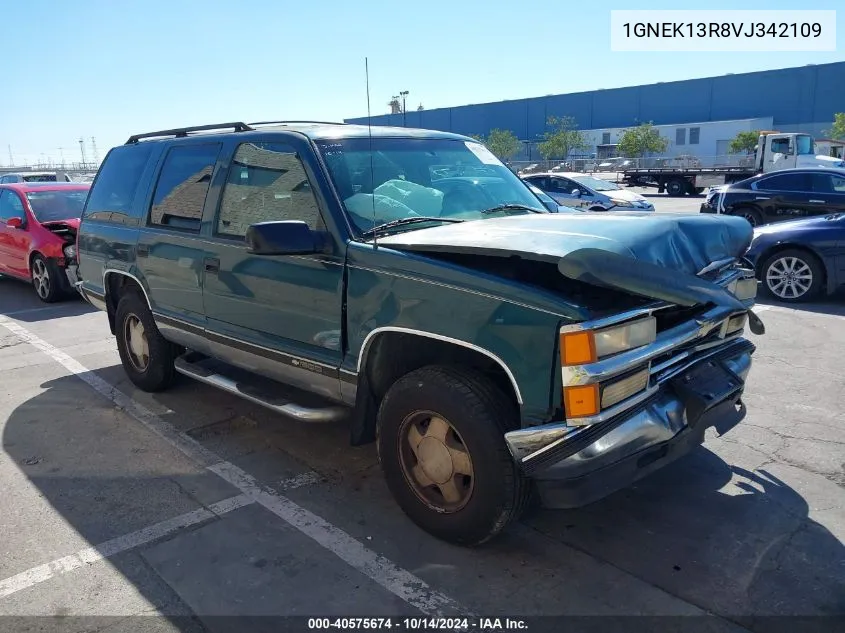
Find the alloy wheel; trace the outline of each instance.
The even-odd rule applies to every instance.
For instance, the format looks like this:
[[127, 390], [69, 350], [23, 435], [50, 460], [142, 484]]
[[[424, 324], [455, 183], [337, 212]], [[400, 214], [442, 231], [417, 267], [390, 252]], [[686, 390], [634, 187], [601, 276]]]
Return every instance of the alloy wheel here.
[[801, 297], [809, 291], [813, 283], [813, 272], [809, 265], [800, 258], [792, 256], [784, 256], [773, 261], [766, 272], [766, 282], [769, 289], [774, 295], [782, 299], [796, 299]]
[[50, 276], [45, 263], [41, 258], [36, 258], [33, 263], [32, 276], [36, 292], [41, 299], [46, 299], [50, 293]]

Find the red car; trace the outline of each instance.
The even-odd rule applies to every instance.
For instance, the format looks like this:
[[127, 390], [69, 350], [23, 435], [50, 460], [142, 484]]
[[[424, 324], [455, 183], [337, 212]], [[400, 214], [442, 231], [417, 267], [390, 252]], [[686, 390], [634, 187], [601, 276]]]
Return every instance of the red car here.
[[30, 282], [41, 300], [49, 304], [74, 293], [65, 271], [67, 259], [75, 257], [76, 237], [83, 208], [91, 184], [76, 183], [44, 182], [37, 183], [0, 184], [0, 274]]

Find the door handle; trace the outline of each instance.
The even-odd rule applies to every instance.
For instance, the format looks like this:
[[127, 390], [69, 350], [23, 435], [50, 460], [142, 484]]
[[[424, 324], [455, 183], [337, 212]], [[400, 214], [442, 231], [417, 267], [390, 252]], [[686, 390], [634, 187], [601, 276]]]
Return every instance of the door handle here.
[[761, 196], [757, 196], [756, 195], [755, 200], [768, 200], [769, 198], [770, 197]]
[[812, 199], [808, 201], [811, 203], [818, 203], [823, 204], [826, 202], [823, 200], [816, 200]]
[[137, 244], [136, 249], [136, 253], [138, 257], [145, 257], [149, 255], [149, 245], [145, 244]]
[[206, 272], [219, 272], [220, 267], [220, 263], [219, 259], [215, 258], [206, 258], [204, 261], [204, 267]]

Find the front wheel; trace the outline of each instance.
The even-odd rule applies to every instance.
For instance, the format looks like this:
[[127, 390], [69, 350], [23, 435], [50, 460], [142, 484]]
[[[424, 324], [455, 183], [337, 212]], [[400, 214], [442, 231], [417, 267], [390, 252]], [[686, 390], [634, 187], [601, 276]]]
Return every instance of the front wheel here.
[[46, 303], [53, 303], [58, 301], [63, 298], [63, 292], [59, 277], [62, 272], [54, 262], [45, 258], [39, 254], [35, 254], [32, 260], [31, 271], [31, 276], [33, 287], [40, 300]]
[[413, 522], [437, 538], [460, 545], [478, 545], [492, 538], [520, 515], [528, 503], [531, 483], [521, 475], [506, 446], [503, 435], [517, 424], [518, 410], [488, 378], [474, 371], [440, 366], [432, 366], [416, 370], [399, 379], [388, 391], [382, 401], [378, 415], [378, 456], [389, 488], [397, 503]]
[[732, 215], [745, 218], [753, 228], [759, 226], [764, 223], [761, 213], [754, 208], [749, 206], [743, 206], [735, 209], [730, 212], [730, 215]]

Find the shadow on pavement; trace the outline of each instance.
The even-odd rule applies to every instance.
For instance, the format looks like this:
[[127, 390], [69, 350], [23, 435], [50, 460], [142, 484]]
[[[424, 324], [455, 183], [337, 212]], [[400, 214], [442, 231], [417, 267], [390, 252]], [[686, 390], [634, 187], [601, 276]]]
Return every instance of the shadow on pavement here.
[[11, 278], [0, 276], [0, 314], [9, 315], [20, 321], [29, 322], [43, 321], [58, 317], [65, 317], [78, 316], [96, 311], [95, 308], [82, 299], [80, 295], [74, 293], [65, 297], [61, 300], [50, 304], [42, 302], [37, 296], [31, 285]]
[[[845, 614], [845, 547], [827, 529], [809, 517], [808, 501], [768, 471], [749, 472], [730, 465], [703, 447], [690, 456], [603, 501], [576, 511], [540, 511], [526, 519], [526, 525], [554, 540], [576, 548], [701, 607], [761, 633], [774, 630], [769, 616], [828, 616]], [[209, 472], [186, 464], [184, 459], [151, 452], [147, 431], [117, 415], [111, 403], [92, 394], [89, 387], [73, 376], [44, 382], [42, 392], [17, 406], [7, 420], [2, 440], [4, 450], [37, 491], [88, 544], [96, 544], [231, 496], [235, 492]], [[196, 622], [185, 616], [178, 599], [133, 551], [110, 558], [111, 564], [155, 607], [173, 616], [173, 626], [186, 631], [195, 631]], [[190, 417], [194, 398], [167, 398], [171, 411], [164, 418]], [[471, 556], [486, 558], [512, 552], [514, 540], [505, 537]], [[322, 437], [321, 451], [328, 453], [348, 451], [346, 434]], [[579, 578], [557, 579], [567, 596], [579, 591]], [[27, 539], [25, 516], [10, 538]], [[455, 570], [470, 583], [478, 582], [473, 569]], [[12, 574], [47, 561], [21, 561]], [[377, 512], [369, 516], [373, 525], [385, 521]], [[488, 577], [485, 582], [510, 582], [505, 573], [502, 578]], [[69, 551], [55, 551], [47, 560], [67, 555]], [[96, 372], [117, 372], [118, 366]]]
[[[808, 501], [765, 468], [752, 472], [729, 464], [702, 446], [692, 454], [596, 504], [577, 510], [540, 512], [527, 521], [534, 529], [604, 560], [702, 608], [762, 633], [773, 630], [779, 616], [784, 626], [789, 622], [782, 616], [845, 616], [845, 546], [823, 526], [809, 517]], [[824, 627], [826, 621], [820, 618], [817, 624]]]
[[825, 297], [820, 300], [803, 303], [789, 303], [779, 301], [765, 293], [761, 288], [758, 296], [757, 305], [767, 305], [802, 312], [835, 316], [845, 316], [845, 289], [842, 289], [832, 295]]

